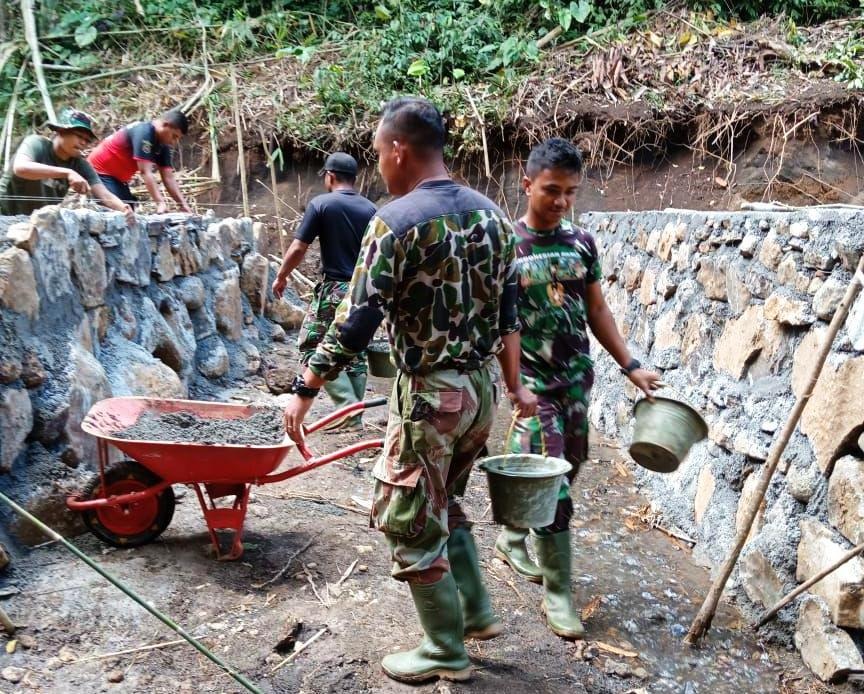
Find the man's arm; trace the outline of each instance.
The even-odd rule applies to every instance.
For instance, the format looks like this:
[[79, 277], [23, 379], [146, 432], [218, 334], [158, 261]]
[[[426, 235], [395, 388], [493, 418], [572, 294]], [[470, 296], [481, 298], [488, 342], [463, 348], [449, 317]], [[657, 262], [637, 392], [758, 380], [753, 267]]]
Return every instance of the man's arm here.
[[161, 193], [153, 171], [153, 161], [137, 159], [138, 170], [147, 189], [153, 201], [157, 204], [156, 214], [162, 214], [167, 212], [168, 206]]
[[520, 374], [520, 363], [521, 355], [520, 332], [513, 332], [502, 336], [503, 349], [497, 356], [508, 393], [509, 398], [520, 417], [529, 417], [534, 415], [536, 411], [537, 400], [536, 395], [521, 383]]
[[291, 273], [299, 266], [306, 254], [309, 244], [297, 239], [294, 239], [287, 250], [283, 259], [281, 266], [273, 283], [272, 288], [273, 293], [277, 298], [281, 298], [287, 285], [287, 280]]
[[[586, 297], [587, 320], [593, 334], [607, 352], [613, 357], [620, 367], [625, 368], [629, 365], [633, 358], [619, 332], [607, 303], [603, 295], [599, 280], [587, 284]], [[628, 378], [650, 398], [653, 390], [658, 387], [659, 377], [656, 373], [639, 367], [628, 374]]]
[[94, 196], [98, 198], [106, 207], [125, 213], [127, 224], [132, 225], [135, 223], [135, 216], [131, 206], [121, 200], [115, 195], [102, 183], [92, 185], [91, 190]]
[[171, 196], [178, 204], [182, 211], [189, 213], [193, 212], [185, 199], [179, 187], [172, 168], [164, 167], [160, 167], [160, 174], [164, 185]]
[[[366, 347], [393, 304], [395, 287], [404, 255], [401, 245], [387, 225], [379, 217], [374, 217], [365, 232], [354, 273], [346, 295], [336, 312], [336, 317], [313, 355], [302, 377], [307, 387], [319, 389], [326, 380], [333, 380], [345, 366]], [[295, 395], [285, 409], [286, 432], [295, 442], [303, 439], [302, 424], [314, 398]]]
[[13, 161], [13, 173], [20, 178], [27, 180], [62, 179], [66, 179], [71, 189], [76, 193], [85, 194], [89, 192], [90, 187], [85, 178], [70, 168], [53, 166], [34, 161], [29, 154], [18, 152]]

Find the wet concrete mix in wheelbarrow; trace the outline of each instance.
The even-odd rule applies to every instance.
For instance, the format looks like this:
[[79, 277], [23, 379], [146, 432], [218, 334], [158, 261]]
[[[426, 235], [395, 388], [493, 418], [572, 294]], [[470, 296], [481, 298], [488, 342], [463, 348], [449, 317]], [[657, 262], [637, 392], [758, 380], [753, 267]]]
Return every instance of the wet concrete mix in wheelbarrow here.
[[276, 445], [282, 442], [285, 434], [283, 412], [278, 408], [263, 408], [248, 417], [232, 419], [204, 418], [190, 411], [181, 411], [166, 413], [144, 412], [133, 425], [114, 434], [118, 438], [133, 440], [193, 443], [208, 445]]

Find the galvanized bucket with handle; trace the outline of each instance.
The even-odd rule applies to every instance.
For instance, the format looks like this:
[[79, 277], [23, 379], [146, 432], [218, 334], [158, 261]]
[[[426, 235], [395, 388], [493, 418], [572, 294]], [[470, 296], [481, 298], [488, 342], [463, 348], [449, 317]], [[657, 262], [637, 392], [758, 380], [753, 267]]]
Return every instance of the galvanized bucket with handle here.
[[708, 427], [701, 415], [672, 390], [664, 385], [664, 395], [654, 395], [654, 403], [645, 398], [638, 401], [634, 408], [635, 421], [632, 440], [629, 450], [631, 457], [641, 466], [652, 471], [664, 473], [674, 472], [684, 460], [694, 444], [708, 436]]
[[[557, 504], [557, 499], [563, 476], [572, 468], [571, 464], [564, 459], [546, 456], [545, 438], [541, 430], [542, 455], [532, 454], [504, 454], [485, 458], [478, 464], [487, 474], [493, 519], [496, 523], [518, 528], [540, 528], [550, 525], [554, 520]], [[504, 445], [505, 449], [511, 439], [517, 416], [515, 411]]]

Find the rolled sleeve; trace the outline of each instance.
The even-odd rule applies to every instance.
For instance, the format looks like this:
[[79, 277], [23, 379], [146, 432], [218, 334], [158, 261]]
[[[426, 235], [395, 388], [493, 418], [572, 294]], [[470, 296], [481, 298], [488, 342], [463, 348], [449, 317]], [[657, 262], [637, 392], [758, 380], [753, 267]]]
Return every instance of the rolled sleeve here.
[[365, 233], [358, 258], [347, 294], [337, 309], [335, 318], [322, 341], [309, 361], [309, 368], [318, 376], [330, 381], [368, 345], [381, 322], [393, 309], [394, 295], [397, 278], [403, 255], [401, 245], [391, 229], [378, 217], [373, 217]]

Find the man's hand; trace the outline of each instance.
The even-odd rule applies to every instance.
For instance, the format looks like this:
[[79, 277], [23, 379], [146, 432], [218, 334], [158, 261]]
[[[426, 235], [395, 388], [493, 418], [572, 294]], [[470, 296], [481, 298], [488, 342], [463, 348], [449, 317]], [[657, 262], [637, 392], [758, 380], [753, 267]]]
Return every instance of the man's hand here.
[[284, 410], [284, 418], [287, 435], [295, 442], [300, 443], [304, 440], [303, 424], [305, 417], [313, 402], [313, 398], [305, 398], [295, 394]]
[[156, 214], [163, 214], [167, 213], [168, 209], [168, 204], [164, 200], [157, 203], [156, 208]]
[[136, 223], [136, 219], [135, 214], [133, 208], [129, 205], [125, 205], [123, 212], [128, 226], [133, 227]]
[[186, 213], [192, 214], [193, 212], [192, 208], [190, 207], [188, 203], [185, 202], [180, 206], [182, 211]]
[[82, 194], [86, 194], [90, 192], [90, 187], [86, 179], [76, 172], [70, 169], [67, 175], [67, 179], [69, 186], [75, 193]]
[[660, 387], [660, 378], [657, 373], [644, 369], [640, 368], [634, 370], [627, 375], [632, 383], [642, 390], [650, 401], [653, 401], [653, 391]]
[[278, 275], [272, 285], [272, 291], [274, 295], [277, 299], [281, 299], [285, 289], [287, 285], [287, 278], [282, 277]]
[[537, 406], [537, 399], [536, 395], [523, 385], [520, 384], [514, 391], [510, 391], [508, 396], [515, 409], [520, 417], [530, 417], [535, 415]]

